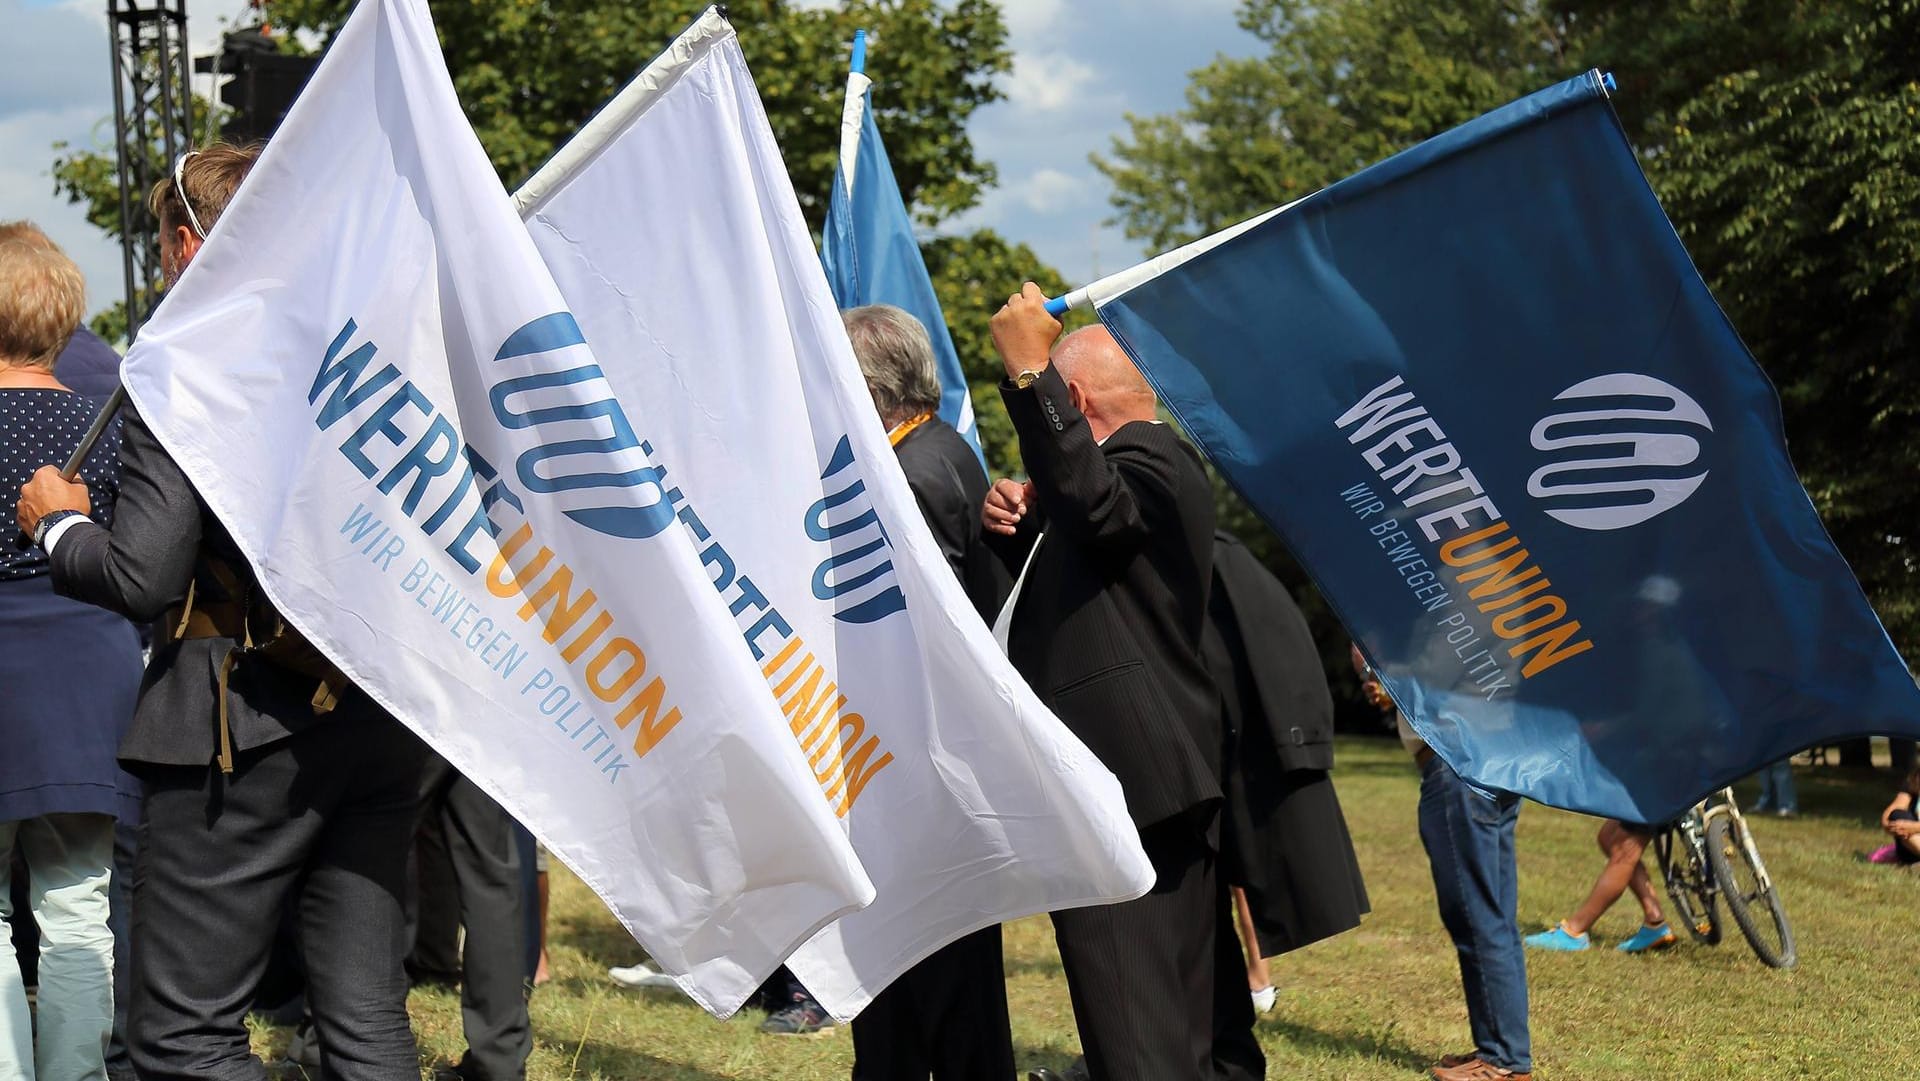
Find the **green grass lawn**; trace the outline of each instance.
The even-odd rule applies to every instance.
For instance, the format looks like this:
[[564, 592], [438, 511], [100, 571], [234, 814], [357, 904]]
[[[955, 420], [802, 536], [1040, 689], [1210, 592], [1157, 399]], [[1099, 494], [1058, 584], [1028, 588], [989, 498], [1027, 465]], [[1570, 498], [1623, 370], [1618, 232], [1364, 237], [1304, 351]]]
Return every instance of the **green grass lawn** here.
[[[1920, 1058], [1913, 1018], [1912, 927], [1920, 899], [1920, 875], [1864, 863], [1862, 854], [1882, 841], [1875, 822], [1894, 785], [1884, 770], [1868, 780], [1832, 769], [1799, 773], [1802, 815], [1796, 820], [1753, 819], [1760, 849], [1781, 888], [1799, 942], [1799, 967], [1782, 973], [1762, 966], [1730, 923], [1720, 947], [1683, 945], [1659, 955], [1628, 957], [1610, 948], [1637, 927], [1637, 906], [1625, 900], [1598, 924], [1589, 953], [1529, 956], [1536, 1072], [1553, 1080], [1904, 1077]], [[1410, 1079], [1441, 1054], [1470, 1047], [1454, 956], [1435, 913], [1430, 877], [1415, 825], [1417, 778], [1411, 763], [1391, 740], [1343, 740], [1335, 775], [1375, 908], [1361, 929], [1273, 962], [1280, 1002], [1257, 1027], [1275, 1078]], [[604, 978], [606, 966], [638, 960], [639, 949], [586, 889], [556, 864], [550, 933], [554, 981], [533, 995], [533, 1078], [810, 1081], [847, 1078], [853, 1052], [845, 1029], [817, 1041], [760, 1037], [755, 1011], [720, 1023], [682, 999], [625, 991]], [[1065, 1065], [1079, 1045], [1048, 921], [1036, 917], [1006, 927], [1006, 967], [1019, 1065]], [[1592, 820], [1528, 804], [1520, 817], [1521, 924], [1529, 931], [1550, 926], [1583, 898], [1600, 866]], [[425, 1064], [451, 1061], [462, 1049], [457, 995], [416, 991], [411, 1004]], [[261, 1031], [261, 1047], [280, 1044], [284, 1034]], [[1744, 804], [1755, 795], [1750, 783], [1738, 790]]]

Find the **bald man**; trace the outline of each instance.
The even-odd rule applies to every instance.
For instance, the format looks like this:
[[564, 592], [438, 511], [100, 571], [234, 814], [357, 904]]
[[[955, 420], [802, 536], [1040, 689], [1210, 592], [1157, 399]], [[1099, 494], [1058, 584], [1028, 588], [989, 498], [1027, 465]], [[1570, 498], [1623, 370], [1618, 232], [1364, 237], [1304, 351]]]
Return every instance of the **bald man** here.
[[1054, 913], [1056, 933], [1092, 1081], [1201, 1081], [1219, 1076], [1211, 1059], [1216, 993], [1253, 1019], [1236, 947], [1221, 926], [1227, 898], [1216, 872], [1222, 703], [1199, 654], [1212, 574], [1214, 515], [1211, 486], [1196, 452], [1156, 418], [1156, 395], [1106, 329], [1092, 326], [1060, 339], [1060, 324], [1045, 312], [1042, 292], [1030, 282], [992, 319], [992, 335], [1008, 376], [1000, 389], [1031, 478], [1025, 485], [1003, 479], [992, 488], [982, 512], [988, 542], [1020, 581], [996, 628], [1014, 664], [1052, 711], [1116, 774], [1158, 880], [1149, 895], [1132, 902]]

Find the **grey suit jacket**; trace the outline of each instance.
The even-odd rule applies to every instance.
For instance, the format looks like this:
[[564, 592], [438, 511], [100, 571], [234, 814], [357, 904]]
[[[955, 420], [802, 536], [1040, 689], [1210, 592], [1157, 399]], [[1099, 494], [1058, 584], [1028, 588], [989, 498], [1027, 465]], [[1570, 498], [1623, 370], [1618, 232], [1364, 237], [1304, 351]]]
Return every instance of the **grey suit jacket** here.
[[[243, 592], [257, 589], [251, 570], [232, 540], [132, 406], [127, 407], [121, 447], [121, 484], [112, 530], [84, 522], [64, 533], [51, 557], [54, 587], [60, 594], [114, 611], [137, 623], [152, 622], [183, 601], [192, 582], [197, 601], [244, 601], [228, 595], [208, 568], [207, 557], [222, 559], [240, 575]], [[218, 675], [224, 659], [238, 645], [232, 638], [205, 638], [158, 645], [146, 671], [133, 723], [119, 750], [122, 766], [137, 774], [143, 765], [206, 766], [218, 752]], [[316, 715], [311, 706], [313, 680], [251, 659], [233, 667], [227, 693], [228, 721], [235, 752], [269, 745], [345, 710], [369, 708], [363, 695], [344, 695], [335, 713]]]

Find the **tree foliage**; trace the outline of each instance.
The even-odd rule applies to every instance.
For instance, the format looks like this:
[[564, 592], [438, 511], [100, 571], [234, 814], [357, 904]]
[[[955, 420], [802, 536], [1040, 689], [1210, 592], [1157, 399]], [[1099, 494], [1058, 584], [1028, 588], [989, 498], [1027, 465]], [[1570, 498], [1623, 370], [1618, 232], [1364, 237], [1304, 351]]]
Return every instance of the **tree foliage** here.
[[[869, 30], [876, 116], [886, 136], [902, 195], [931, 222], [971, 206], [994, 180], [993, 166], [978, 157], [964, 127], [973, 110], [1002, 96], [993, 79], [1010, 67], [1003, 21], [992, 0], [858, 0], [831, 8], [800, 7], [783, 0], [739, 0], [727, 6], [803, 207], [816, 230], [822, 221], [838, 153], [840, 116], [851, 40], [857, 28]], [[516, 187], [708, 5], [704, 0], [640, 3], [629, 0], [491, 0], [434, 4], [433, 15], [460, 101], [504, 183]], [[354, 6], [354, 0], [268, 0], [265, 13], [274, 26], [331, 38]]]
[[[990, 0], [856, 0], [832, 9], [804, 8], [779, 0], [740, 0], [728, 6], [800, 201], [816, 231], [823, 220], [837, 158], [849, 47], [856, 28], [869, 30], [873, 104], [902, 194], [922, 221], [931, 224], [972, 206], [996, 178], [993, 166], [978, 156], [965, 128], [972, 111], [1002, 96], [994, 80], [1011, 66], [999, 6]], [[707, 5], [701, 0], [638, 4], [630, 0], [500, 0], [434, 3], [436, 25], [460, 101], [504, 184], [518, 186]], [[87, 208], [88, 220], [117, 238], [122, 232], [112, 150], [60, 146], [53, 168], [57, 189]], [[263, 14], [290, 52], [303, 41], [328, 43], [354, 7], [354, 0], [266, 0]], [[114, 340], [125, 334], [126, 314], [117, 304], [94, 319], [95, 329]], [[206, 102], [196, 98], [196, 129], [204, 129]]]
[[1129, 235], [1165, 249], [1305, 195], [1390, 154], [1528, 92], [1565, 67], [1562, 22], [1530, 0], [1356, 0], [1324, 4], [1295, 0], [1246, 0], [1239, 23], [1269, 46], [1266, 57], [1218, 60], [1192, 74], [1185, 109], [1169, 116], [1129, 117], [1130, 132], [1094, 163], [1114, 184], [1113, 202]]
[[[1269, 48], [1262, 58], [1218, 60], [1192, 75], [1185, 108], [1170, 116], [1137, 118], [1098, 165], [1114, 183], [1114, 204], [1129, 234], [1168, 247], [1292, 199], [1523, 94], [1592, 66], [1616, 72], [1618, 109], [1653, 185], [1711, 287], [1781, 392], [1787, 428], [1802, 479], [1897, 642], [1920, 643], [1920, 571], [1914, 566], [1915, 471], [1920, 462], [1916, 346], [1920, 344], [1920, 0], [1451, 0], [1439, 4], [1410, 0], [1245, 0], [1240, 21]], [[1247, 520], [1230, 500], [1222, 519]]]
[[[1677, 228], [1728, 314], [1779, 389], [1796, 465], [1824, 520], [1898, 643], [1910, 649], [1920, 644], [1920, 570], [1914, 563], [1920, 515], [1920, 349], [1920, 0], [1789, 4], [1776, 2], [1715, 4], [1713, 28], [1746, 36], [1753, 51], [1704, 66], [1697, 57], [1713, 40], [1696, 29], [1648, 52], [1664, 74], [1653, 86], [1641, 136], [1647, 170]], [[1625, 12], [1594, 27], [1608, 41], [1630, 32]], [[1750, 31], [1758, 23], [1772, 30], [1764, 40]]]
[[[1024, 243], [1011, 243], [989, 229], [968, 234], [935, 238], [921, 245], [956, 351], [969, 380], [983, 450], [993, 476], [1022, 474], [1016, 435], [996, 389], [1006, 374], [989, 334], [989, 319], [1026, 280], [1033, 280], [1051, 296], [1058, 296], [1070, 287]], [[1085, 324], [1091, 318], [1082, 313], [1070, 313], [1065, 324], [1070, 328]]]

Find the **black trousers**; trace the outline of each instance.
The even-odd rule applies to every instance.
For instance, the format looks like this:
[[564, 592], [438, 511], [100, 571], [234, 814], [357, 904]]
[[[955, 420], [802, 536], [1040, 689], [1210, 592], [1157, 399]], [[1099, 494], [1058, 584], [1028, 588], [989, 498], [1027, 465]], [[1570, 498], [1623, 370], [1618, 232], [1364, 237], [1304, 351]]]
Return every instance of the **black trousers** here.
[[1256, 1018], [1247, 981], [1243, 953], [1232, 910], [1231, 892], [1223, 880], [1219, 887], [1220, 899], [1214, 907], [1218, 914], [1214, 963], [1212, 1077], [1217, 1081], [1263, 1081], [1267, 1061], [1254, 1033]]
[[443, 817], [436, 809], [422, 804], [422, 820], [416, 832], [410, 861], [408, 907], [408, 924], [411, 949], [405, 966], [414, 985], [441, 985], [452, 988], [460, 983], [460, 915], [458, 882], [452, 863]]
[[[1217, 855], [1206, 834], [1184, 819], [1174, 819], [1141, 829], [1142, 844], [1158, 875], [1149, 894], [1131, 902], [1055, 912], [1052, 917], [1091, 1081], [1209, 1081], [1216, 1076], [1215, 1031], [1239, 1023], [1216, 1021], [1216, 999], [1224, 1006], [1223, 1017], [1246, 1010], [1245, 1028], [1251, 1029], [1251, 1005], [1237, 953], [1228, 954], [1232, 930], [1226, 918], [1227, 893], [1217, 872]], [[1264, 1067], [1240, 1061], [1240, 1067], [1260, 1077]], [[1239, 1043], [1230, 1058], [1245, 1059], [1246, 1047]]]
[[136, 866], [129, 1043], [133, 1064], [143, 1081], [262, 1081], [267, 1072], [250, 1051], [245, 1019], [288, 903], [295, 903], [309, 972], [309, 1004], [332, 1081], [417, 1081], [420, 1069], [406, 1010], [403, 904], [407, 847], [414, 822], [425, 745], [357, 694], [343, 700], [339, 715], [280, 742], [240, 754], [230, 777], [211, 766], [154, 768], [146, 774], [146, 825]]
[[109, 1081], [121, 1081], [134, 1075], [127, 1046], [128, 1010], [131, 997], [131, 957], [132, 895], [142, 822], [123, 817], [116, 820], [113, 873], [109, 890], [110, 912], [109, 920], [114, 938], [114, 1020], [105, 1060]]
[[928, 956], [877, 995], [851, 1024], [855, 1052], [852, 1081], [967, 1081], [1005, 1081], [1015, 1075], [1002, 955], [1001, 928], [995, 925], [960, 938]]
[[467, 929], [460, 967], [463, 1028], [469, 1047], [459, 1066], [467, 1081], [516, 1081], [523, 1078], [532, 1043], [527, 1003], [526, 940], [526, 898], [517, 823], [489, 796], [437, 755], [431, 753], [421, 780], [421, 820], [437, 822], [458, 898], [458, 922]]

